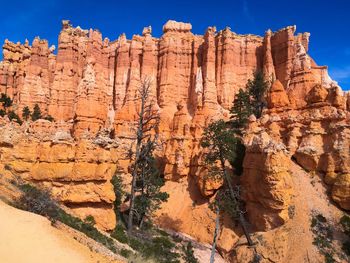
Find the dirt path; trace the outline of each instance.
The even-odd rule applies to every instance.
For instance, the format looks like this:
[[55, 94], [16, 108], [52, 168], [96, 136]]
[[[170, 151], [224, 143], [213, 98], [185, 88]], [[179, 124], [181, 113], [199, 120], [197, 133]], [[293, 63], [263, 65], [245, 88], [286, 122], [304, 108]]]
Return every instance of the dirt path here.
[[76, 263], [99, 262], [112, 262], [102, 256], [89, 250], [89, 248], [84, 246], [63, 232], [51, 226], [50, 222], [46, 218], [24, 211], [11, 207], [0, 200], [0, 261], [5, 263], [15, 263], [48, 262], [63, 263], [72, 262]]

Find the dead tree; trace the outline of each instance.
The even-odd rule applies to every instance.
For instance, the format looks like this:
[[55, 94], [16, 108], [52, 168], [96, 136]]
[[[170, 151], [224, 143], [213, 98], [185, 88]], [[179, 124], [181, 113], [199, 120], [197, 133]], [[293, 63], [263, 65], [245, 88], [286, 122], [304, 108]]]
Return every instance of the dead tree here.
[[128, 226], [128, 233], [132, 230], [133, 226], [133, 222], [135, 214], [135, 198], [137, 191], [137, 183], [138, 173], [141, 167], [140, 160], [144, 159], [149, 153], [153, 150], [156, 138], [155, 133], [158, 126], [159, 120], [158, 113], [154, 109], [154, 102], [150, 99], [151, 85], [151, 79], [147, 78], [142, 82], [138, 91], [137, 97], [135, 100], [139, 107], [137, 115], [136, 134], [136, 142], [135, 151], [132, 157], [134, 161], [131, 167], [131, 173], [132, 177], [131, 186], [129, 209]]

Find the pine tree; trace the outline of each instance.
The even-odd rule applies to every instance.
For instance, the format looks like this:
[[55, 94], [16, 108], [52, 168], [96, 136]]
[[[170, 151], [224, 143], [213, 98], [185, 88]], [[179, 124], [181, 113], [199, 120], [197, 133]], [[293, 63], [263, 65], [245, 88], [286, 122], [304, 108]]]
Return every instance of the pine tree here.
[[40, 108], [38, 104], [35, 104], [31, 117], [32, 117], [32, 121], [35, 121], [42, 118], [42, 114]]
[[31, 114], [31, 112], [28, 106], [25, 106], [22, 111], [22, 115], [23, 119], [27, 121]]
[[125, 200], [127, 193], [124, 189], [126, 189], [126, 185], [124, 184], [122, 176], [117, 171], [113, 177], [112, 176], [111, 182], [113, 186], [115, 195], [114, 208], [115, 213], [118, 219], [119, 217], [123, 222], [123, 224], [125, 219], [123, 216], [120, 210], [121, 210], [121, 206]]
[[209, 176], [214, 178], [223, 180], [223, 185], [216, 195], [215, 211], [218, 207], [220, 211], [224, 211], [230, 215], [232, 219], [239, 221], [240, 224], [247, 239], [249, 245], [253, 245], [253, 244], [246, 226], [246, 222], [241, 207], [240, 195], [238, 189], [240, 188], [232, 186], [232, 178], [233, 174], [229, 174], [227, 170], [226, 163], [234, 163], [237, 158], [237, 149], [240, 139], [234, 136], [231, 130], [223, 120], [218, 120], [218, 121], [211, 123], [204, 131], [201, 142], [201, 146], [206, 149], [205, 161], [209, 170]]
[[7, 115], [8, 115], [8, 117], [11, 121], [14, 120], [19, 124], [22, 125], [23, 122], [22, 121], [18, 115], [13, 111], [11, 111], [13, 110], [9, 111]]
[[233, 130], [236, 134], [241, 134], [242, 130], [246, 125], [248, 121], [249, 117], [253, 112], [252, 105], [251, 106], [250, 96], [248, 91], [243, 91], [241, 88], [238, 93], [235, 96], [235, 97], [232, 108], [231, 107], [230, 113], [232, 114], [231, 119], [231, 123]]
[[266, 80], [264, 75], [261, 71], [257, 71], [254, 75], [254, 79], [252, 80], [248, 80], [248, 82], [246, 86], [246, 89], [251, 97], [251, 103], [253, 110], [254, 115], [258, 118], [260, 118], [262, 113], [262, 111], [266, 105], [265, 99], [266, 93], [269, 87], [269, 81]]
[[153, 135], [158, 126], [159, 120], [159, 116], [153, 109], [154, 103], [150, 99], [150, 95], [151, 81], [147, 78], [142, 84], [138, 91], [138, 96], [140, 104], [138, 115], [136, 134], [136, 144], [135, 151], [131, 153], [131, 158], [134, 157], [134, 160], [131, 166], [131, 173], [132, 177], [131, 186], [128, 225], [128, 232], [130, 233], [133, 228], [135, 216], [136, 214], [138, 223], [142, 227], [143, 218], [159, 207], [159, 204], [167, 199], [167, 195], [160, 192], [160, 188], [164, 183], [160, 177], [156, 168], [153, 156], [153, 151], [156, 144], [157, 137]]
[[137, 217], [137, 221], [140, 228], [142, 228], [145, 218], [149, 218], [156, 210], [160, 208], [160, 203], [167, 201], [169, 196], [166, 192], [162, 192], [160, 189], [165, 183], [164, 179], [160, 177], [156, 162], [153, 156], [153, 152], [155, 148], [155, 144], [153, 140], [149, 139], [147, 143], [142, 146], [139, 161], [135, 190], [138, 194], [136, 195], [134, 200], [135, 204], [135, 213]]
[[10, 97], [3, 93], [1, 93], [0, 102], [2, 105], [4, 109], [6, 115], [7, 112], [7, 109], [11, 107], [13, 103], [13, 101]]

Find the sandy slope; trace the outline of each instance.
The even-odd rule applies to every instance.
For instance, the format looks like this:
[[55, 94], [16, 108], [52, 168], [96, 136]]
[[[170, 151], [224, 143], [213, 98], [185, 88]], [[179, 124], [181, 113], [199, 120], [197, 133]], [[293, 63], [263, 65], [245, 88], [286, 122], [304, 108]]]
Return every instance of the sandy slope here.
[[[313, 244], [312, 245], [314, 237], [311, 230], [311, 219], [313, 213], [320, 214], [326, 217], [329, 223], [336, 225], [339, 221], [343, 213], [331, 202], [326, 192], [327, 188], [322, 182], [322, 179], [316, 175], [312, 176], [310, 173], [306, 173], [301, 167], [292, 162], [291, 169], [294, 184], [295, 194], [294, 200], [295, 206], [295, 216], [289, 223], [291, 229], [288, 241], [288, 254], [287, 258], [294, 260], [289, 262], [323, 262], [324, 258]], [[341, 244], [339, 240], [335, 240], [332, 246], [337, 246], [337, 249], [340, 250], [339, 245]], [[337, 262], [346, 262], [346, 261], [339, 259]], [[337, 229], [332, 230], [337, 234]]]
[[14, 208], [0, 201], [0, 263], [45, 262], [63, 263], [72, 262], [76, 263], [81, 262], [110, 262], [102, 256], [93, 252], [63, 232], [51, 226], [50, 222], [44, 217]]

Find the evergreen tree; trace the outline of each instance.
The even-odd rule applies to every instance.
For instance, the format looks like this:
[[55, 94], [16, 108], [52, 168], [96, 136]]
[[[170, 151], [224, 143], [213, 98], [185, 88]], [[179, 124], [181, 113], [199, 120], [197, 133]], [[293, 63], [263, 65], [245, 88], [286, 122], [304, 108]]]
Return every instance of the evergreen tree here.
[[212, 177], [215, 179], [219, 179], [223, 180], [223, 185], [216, 194], [215, 211], [224, 211], [230, 215], [233, 220], [238, 220], [247, 239], [249, 245], [253, 245], [253, 244], [246, 226], [246, 222], [241, 207], [240, 195], [238, 189], [240, 188], [232, 186], [232, 178], [233, 174], [231, 174], [227, 171], [226, 162], [233, 164], [237, 158], [237, 150], [240, 140], [240, 139], [234, 136], [231, 130], [223, 120], [218, 120], [218, 121], [211, 123], [204, 131], [201, 143], [201, 146], [206, 149], [205, 161], [209, 170], [208, 176]]
[[258, 118], [260, 118], [263, 110], [266, 105], [265, 98], [266, 92], [269, 87], [269, 83], [261, 72], [255, 72], [253, 80], [248, 80], [246, 86], [245, 91], [241, 89], [239, 91], [235, 96], [232, 108], [230, 109], [231, 117], [231, 123], [234, 133], [241, 136], [243, 131], [247, 124], [249, 119], [250, 114], [254, 114]]
[[42, 114], [40, 108], [38, 104], [35, 104], [31, 117], [32, 117], [32, 121], [35, 121], [42, 118]]
[[31, 112], [28, 106], [25, 106], [22, 111], [22, 115], [23, 119], [27, 121], [31, 114]]
[[248, 91], [251, 98], [251, 103], [253, 110], [254, 115], [258, 118], [260, 118], [262, 113], [263, 108], [266, 106], [265, 96], [270, 84], [269, 85], [269, 81], [266, 80], [264, 75], [261, 71], [257, 71], [254, 75], [254, 79], [252, 80], [248, 80], [248, 82], [246, 86], [246, 90]]
[[149, 140], [146, 144], [142, 146], [141, 151], [138, 168], [137, 175], [135, 191], [138, 193], [135, 197], [135, 214], [136, 214], [138, 223], [140, 228], [142, 228], [145, 218], [150, 218], [154, 211], [160, 208], [160, 203], [167, 201], [169, 195], [165, 192], [160, 191], [161, 188], [165, 183], [164, 179], [160, 177], [158, 168], [157, 168], [155, 160], [153, 156], [153, 152], [155, 147], [154, 141]]
[[21, 125], [23, 123], [19, 116], [13, 111], [9, 111], [7, 115], [8, 115], [8, 116], [11, 121], [14, 120]]
[[160, 203], [167, 199], [167, 194], [160, 192], [160, 188], [164, 184], [163, 179], [161, 179], [156, 168], [153, 156], [153, 152], [156, 142], [157, 137], [153, 135], [158, 126], [159, 120], [159, 116], [153, 109], [154, 103], [149, 99], [150, 94], [151, 82], [148, 78], [142, 84], [138, 91], [138, 98], [140, 102], [137, 124], [136, 135], [136, 144], [135, 151], [131, 151], [130, 158], [134, 159], [131, 168], [132, 181], [131, 182], [130, 201], [128, 223], [128, 232], [131, 232], [134, 224], [135, 214], [137, 217], [137, 222], [141, 227], [142, 225], [144, 217], [148, 215], [158, 208]]
[[2, 105], [4, 109], [6, 115], [7, 112], [7, 109], [11, 107], [13, 103], [13, 101], [10, 97], [3, 93], [1, 93], [0, 102]]
[[112, 176], [111, 182], [113, 186], [115, 195], [114, 208], [115, 213], [118, 219], [119, 217], [125, 224], [124, 220], [125, 220], [121, 212], [120, 213], [121, 207], [121, 206], [125, 200], [124, 199], [126, 198], [127, 194], [125, 190], [124, 190], [126, 187], [121, 176], [117, 171], [113, 177]]
[[241, 88], [238, 93], [235, 96], [235, 97], [232, 108], [231, 107], [230, 113], [232, 114], [231, 118], [231, 122], [233, 130], [236, 134], [240, 134], [241, 135], [242, 130], [246, 125], [248, 121], [249, 117], [253, 112], [252, 106], [251, 105], [250, 96], [248, 91], [243, 91]]

